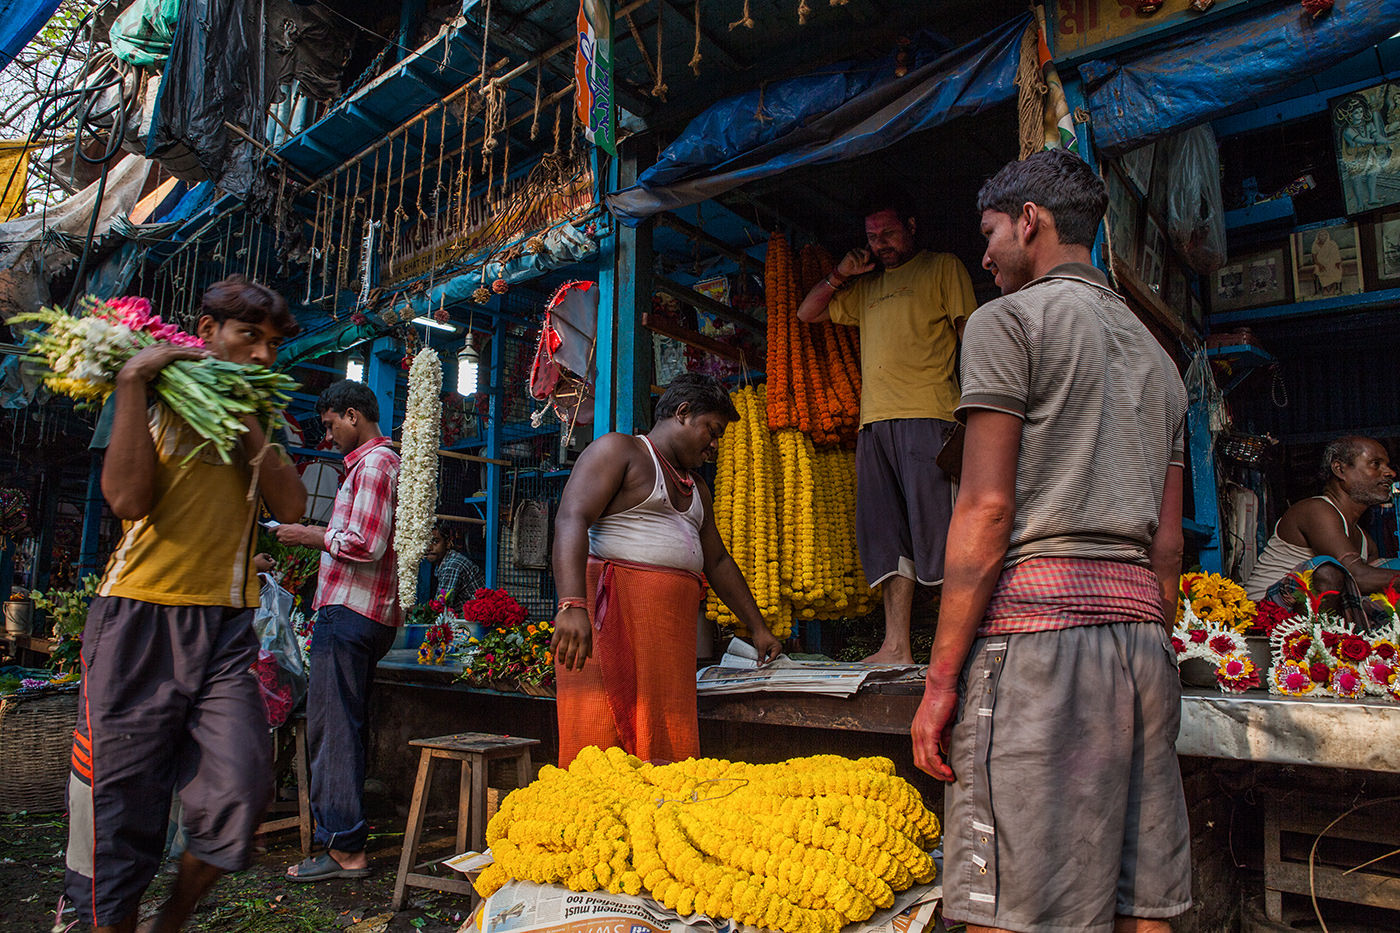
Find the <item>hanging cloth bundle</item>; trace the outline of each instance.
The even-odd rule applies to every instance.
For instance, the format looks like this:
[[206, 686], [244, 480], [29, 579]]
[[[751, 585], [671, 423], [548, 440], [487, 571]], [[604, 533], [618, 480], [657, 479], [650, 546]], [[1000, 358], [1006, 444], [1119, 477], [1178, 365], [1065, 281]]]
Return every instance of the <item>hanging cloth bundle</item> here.
[[539, 401], [548, 400], [560, 420], [568, 424], [590, 424], [593, 420], [594, 355], [595, 351], [599, 294], [596, 282], [571, 281], [561, 285], [547, 305], [534, 359], [531, 366], [528, 388], [531, 397]]

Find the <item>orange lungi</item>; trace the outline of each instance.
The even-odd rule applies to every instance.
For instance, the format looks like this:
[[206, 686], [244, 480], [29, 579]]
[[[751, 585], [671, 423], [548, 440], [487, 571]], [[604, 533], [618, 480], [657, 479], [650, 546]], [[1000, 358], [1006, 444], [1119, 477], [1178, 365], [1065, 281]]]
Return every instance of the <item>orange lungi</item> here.
[[581, 671], [569, 671], [556, 663], [560, 767], [567, 767], [581, 749], [593, 744], [602, 748], [618, 746], [646, 761], [669, 762], [699, 756], [696, 686], [696, 619], [706, 589], [703, 576], [689, 571], [622, 561], [606, 561], [589, 556], [587, 610], [592, 627], [593, 653]]

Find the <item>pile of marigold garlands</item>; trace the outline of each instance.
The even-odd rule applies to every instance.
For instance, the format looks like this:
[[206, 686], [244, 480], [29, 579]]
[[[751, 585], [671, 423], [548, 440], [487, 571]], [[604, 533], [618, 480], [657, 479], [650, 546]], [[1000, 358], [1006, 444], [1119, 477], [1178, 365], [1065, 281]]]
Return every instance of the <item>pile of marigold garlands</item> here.
[[619, 750], [588, 747], [564, 771], [547, 765], [533, 784], [511, 793], [488, 825], [487, 838], [495, 862], [476, 881], [477, 892], [487, 897], [510, 879], [565, 886], [574, 890], [648, 895], [683, 916], [703, 914], [789, 933], [832, 933], [893, 903], [894, 893], [935, 878], [935, 866], [928, 852], [939, 837], [939, 823], [910, 784], [896, 775], [889, 759], [818, 756], [764, 766], [702, 758], [656, 767]]
[[810, 243], [796, 256], [784, 235], [775, 232], [770, 239], [765, 262], [765, 291], [767, 322], [767, 347], [766, 368], [769, 390], [765, 405], [766, 420], [770, 430], [796, 429], [811, 437], [816, 446], [854, 446], [859, 427], [861, 383], [857, 329], [831, 323], [805, 324], [795, 316], [802, 299], [834, 266], [833, 258], [820, 247]]
[[[769, 431], [764, 415], [768, 386], [746, 386], [730, 394], [741, 419], [727, 430], [720, 441], [714, 498], [717, 529], [748, 583], [770, 630], [781, 640], [791, 634], [793, 618], [820, 619], [857, 617], [868, 613], [877, 594], [866, 585], [855, 541], [855, 459], [849, 451], [816, 449], [810, 437], [797, 430]], [[743, 633], [745, 628], [713, 593], [707, 601], [707, 617]]]

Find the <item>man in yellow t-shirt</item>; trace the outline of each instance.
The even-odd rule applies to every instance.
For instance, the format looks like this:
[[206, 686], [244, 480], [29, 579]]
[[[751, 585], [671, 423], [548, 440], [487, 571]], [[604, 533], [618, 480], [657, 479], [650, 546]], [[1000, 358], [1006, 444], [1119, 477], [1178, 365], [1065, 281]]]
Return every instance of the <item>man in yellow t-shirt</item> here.
[[884, 584], [885, 636], [881, 648], [865, 660], [874, 663], [910, 663], [910, 617], [915, 581], [927, 585], [941, 584], [947, 530], [952, 508], [951, 480], [934, 462], [953, 425], [953, 414], [959, 402], [957, 347], [965, 323], [976, 304], [968, 271], [954, 255], [921, 250], [915, 241], [916, 221], [900, 198], [887, 196], [872, 203], [864, 216], [868, 248], [853, 249], [804, 299], [797, 314], [805, 322], [828, 321], [860, 327], [862, 384], [861, 425], [857, 443], [857, 540], [868, 584]]
[[100, 480], [104, 497], [124, 529], [86, 619], [81, 656], [83, 671], [68, 793], [70, 820], [65, 888], [81, 919], [101, 933], [135, 931], [140, 899], [160, 864], [172, 791], [179, 791], [189, 839], [174, 886], [152, 929], [179, 930], [207, 889], [226, 871], [243, 869], [251, 862], [253, 833], [272, 792], [271, 747], [258, 683], [249, 670], [260, 650], [250, 623], [260, 595], [253, 564], [257, 499], [247, 497], [257, 460], [257, 491], [277, 520], [299, 521], [305, 506], [306, 492], [294, 464], [269, 447], [263, 431], [251, 418], [228, 465], [207, 449], [195, 454], [200, 440], [188, 424], [151, 396], [150, 385], [164, 367], [177, 360], [212, 356], [237, 363], [271, 365], [283, 340], [297, 334], [298, 326], [281, 295], [238, 274], [213, 284], [203, 295], [197, 327], [203, 350], [159, 342], [130, 358], [116, 377], [113, 421]]

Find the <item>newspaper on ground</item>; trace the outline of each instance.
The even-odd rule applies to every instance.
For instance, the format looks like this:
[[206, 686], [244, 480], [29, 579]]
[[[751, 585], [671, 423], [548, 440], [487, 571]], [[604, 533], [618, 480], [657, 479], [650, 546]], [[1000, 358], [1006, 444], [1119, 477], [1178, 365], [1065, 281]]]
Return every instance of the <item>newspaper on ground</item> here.
[[783, 656], [761, 667], [754, 647], [741, 639], [734, 638], [718, 664], [701, 669], [697, 675], [697, 692], [699, 697], [754, 692], [792, 692], [844, 697], [854, 696], [864, 685], [875, 682], [922, 681], [925, 669], [917, 665], [878, 665], [854, 662], [798, 660]]
[[[596, 933], [762, 933], [759, 928], [697, 914], [684, 918], [650, 898], [600, 891], [579, 893], [557, 885], [544, 885], [512, 880], [491, 895], [475, 916], [459, 929], [460, 933]], [[841, 933], [924, 933], [933, 926], [942, 891], [940, 883], [917, 885], [896, 895], [893, 907], [879, 911], [866, 921], [848, 925]]]

